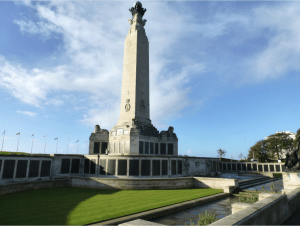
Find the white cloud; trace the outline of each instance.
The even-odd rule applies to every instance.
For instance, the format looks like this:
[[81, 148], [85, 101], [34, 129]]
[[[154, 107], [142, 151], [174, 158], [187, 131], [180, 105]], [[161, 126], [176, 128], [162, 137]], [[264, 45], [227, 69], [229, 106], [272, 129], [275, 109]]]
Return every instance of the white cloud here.
[[[128, 10], [128, 5], [112, 2], [50, 2], [46, 4], [35, 3], [30, 5], [26, 4], [37, 11], [35, 22], [30, 19], [16, 20], [15, 23], [19, 26], [22, 33], [28, 33], [32, 35], [40, 35], [49, 39], [54, 38], [53, 34], [61, 34], [64, 50], [63, 57], [67, 60], [65, 64], [56, 66], [51, 69], [35, 68], [26, 71], [21, 65], [7, 60], [3, 57], [0, 58], [0, 86], [4, 87], [16, 98], [25, 103], [38, 107], [44, 107], [51, 105], [73, 104], [77, 110], [82, 94], [85, 96], [82, 103], [88, 110], [80, 121], [92, 125], [99, 124], [108, 129], [116, 123], [119, 116], [119, 109], [121, 89], [123, 50], [124, 52], [124, 40], [129, 28], [127, 20], [131, 16]], [[178, 71], [174, 73], [163, 73], [167, 65], [175, 60], [169, 59], [165, 54], [170, 54], [174, 44], [178, 43], [186, 34], [182, 31], [187, 28], [188, 21], [184, 20], [190, 17], [183, 12], [179, 14], [162, 2], [158, 3], [149, 2], [144, 5], [151, 14], [145, 16], [148, 21], [145, 28], [150, 42], [150, 48], [151, 116], [158, 126], [167, 126], [162, 122], [165, 117], [179, 114], [182, 109], [192, 104], [188, 97], [189, 89], [187, 85], [192, 74], [201, 73], [205, 67], [203, 63], [182, 56], [174, 61], [185, 61], [188, 66], [184, 66]], [[118, 17], [113, 14], [109, 13], [112, 7], [118, 13]], [[162, 21], [169, 26], [157, 26]], [[71, 103], [67, 101], [69, 95], [73, 95]]]
[[37, 113], [26, 111], [15, 111], [18, 113], [30, 116], [34, 117], [37, 116]]

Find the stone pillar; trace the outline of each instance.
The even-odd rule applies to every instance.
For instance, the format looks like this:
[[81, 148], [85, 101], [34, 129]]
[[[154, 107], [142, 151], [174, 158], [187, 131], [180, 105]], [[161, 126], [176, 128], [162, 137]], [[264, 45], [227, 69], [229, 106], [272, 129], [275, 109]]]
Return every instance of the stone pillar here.
[[[39, 163], [39, 168], [38, 177], [41, 177], [41, 170], [42, 164], [42, 160], [40, 160]], [[70, 165], [70, 170], [71, 168], [71, 164]], [[69, 162], [71, 163], [71, 161]], [[71, 174], [71, 171], [70, 172]]]
[[18, 160], [15, 160], [14, 172], [13, 179], [14, 181], [16, 179], [16, 175], [17, 167]]

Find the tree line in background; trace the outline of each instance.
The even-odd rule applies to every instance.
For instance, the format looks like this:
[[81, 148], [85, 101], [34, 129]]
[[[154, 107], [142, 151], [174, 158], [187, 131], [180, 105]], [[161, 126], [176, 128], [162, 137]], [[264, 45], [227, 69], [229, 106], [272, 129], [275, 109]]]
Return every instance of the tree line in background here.
[[[297, 143], [297, 139], [293, 140], [288, 133], [280, 132], [282, 133], [276, 133], [269, 136], [268, 135], [268, 139], [258, 141], [252, 146], [248, 152], [247, 161], [249, 161], [252, 159], [256, 159], [260, 162], [270, 161], [285, 158], [286, 151], [288, 151], [294, 148], [296, 148]], [[226, 151], [225, 150], [221, 148], [217, 150], [217, 156], [220, 158], [225, 157], [226, 153]], [[296, 138], [300, 135], [300, 129], [298, 129], [296, 134], [295, 137]], [[240, 159], [244, 158], [242, 152], [239, 156]]]
[[[262, 162], [274, 160], [279, 160], [283, 158], [285, 159], [285, 156], [286, 152], [294, 148], [296, 148], [297, 140], [297, 139], [294, 140], [290, 137], [289, 136], [290, 134], [285, 133], [281, 132], [283, 133], [276, 133], [269, 136], [268, 135], [268, 139], [258, 141], [252, 146], [248, 152], [247, 160], [248, 159], [249, 160], [253, 158], [258, 159], [259, 162]], [[297, 138], [300, 134], [300, 129], [298, 129], [295, 137]]]

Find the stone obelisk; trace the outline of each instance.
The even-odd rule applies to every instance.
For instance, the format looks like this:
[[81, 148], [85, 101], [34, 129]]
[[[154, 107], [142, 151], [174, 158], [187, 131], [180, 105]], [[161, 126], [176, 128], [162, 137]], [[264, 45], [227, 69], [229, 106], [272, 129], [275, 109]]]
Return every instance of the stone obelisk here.
[[147, 125], [151, 125], [150, 117], [149, 94], [149, 43], [144, 28], [146, 21], [142, 19], [146, 9], [142, 8], [142, 4], [140, 2], [136, 2], [134, 6], [129, 10], [132, 14], [132, 19], [129, 19], [130, 28], [125, 40], [124, 51], [123, 68], [122, 83], [120, 117], [117, 125], [132, 125], [132, 120], [135, 119], [140, 124]]

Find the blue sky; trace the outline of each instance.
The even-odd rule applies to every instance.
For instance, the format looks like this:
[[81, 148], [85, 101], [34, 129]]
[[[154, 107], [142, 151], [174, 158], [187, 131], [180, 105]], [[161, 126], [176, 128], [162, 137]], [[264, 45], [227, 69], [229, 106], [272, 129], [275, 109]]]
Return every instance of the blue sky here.
[[[147, 10], [144, 17], [147, 21], [145, 28], [149, 40], [150, 58], [150, 118], [154, 126], [161, 131], [173, 126], [179, 139], [179, 154], [204, 157], [216, 157], [216, 150], [220, 148], [227, 150], [226, 157], [237, 158], [240, 153], [247, 155], [249, 148], [258, 141], [278, 131], [287, 131], [296, 132], [300, 127], [299, 121], [300, 89], [300, 2], [236, 1], [141, 1]], [[128, 9], [133, 5], [133, 1], [59, 1], [47, 2], [15, 1], [0, 1], [0, 108], [0, 127], [1, 133], [5, 130], [4, 151], [16, 151], [18, 139], [16, 133], [20, 132], [19, 151], [30, 152], [34, 133], [33, 153], [43, 153], [45, 140], [44, 135], [47, 135], [46, 153], [56, 153], [56, 143], [54, 138], [58, 137], [58, 153], [66, 153], [69, 138], [68, 153], [75, 153], [86, 154], [89, 136], [97, 123], [102, 128], [110, 130], [119, 118], [124, 42], [129, 28], [128, 19], [132, 17]]]

